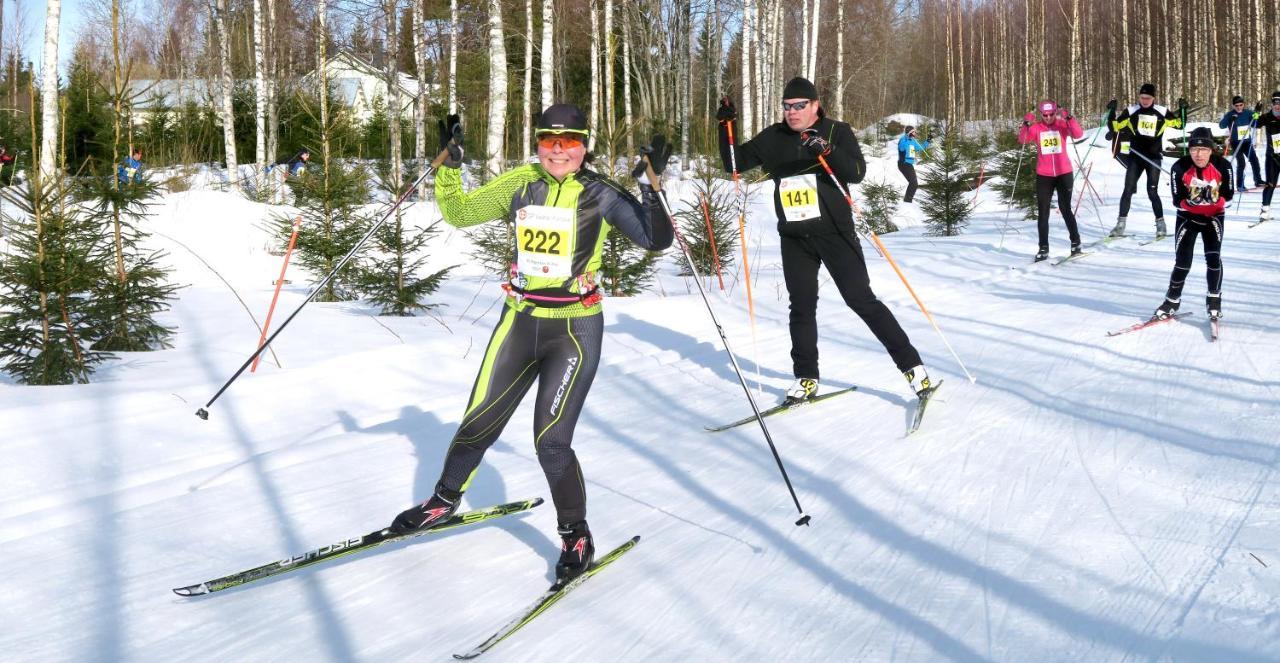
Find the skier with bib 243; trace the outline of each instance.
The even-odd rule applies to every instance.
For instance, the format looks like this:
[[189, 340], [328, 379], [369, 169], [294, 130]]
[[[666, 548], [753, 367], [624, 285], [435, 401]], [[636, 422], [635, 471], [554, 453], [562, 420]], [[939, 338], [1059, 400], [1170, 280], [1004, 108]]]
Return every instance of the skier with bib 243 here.
[[1036, 193], [1038, 209], [1038, 251], [1034, 258], [1036, 262], [1045, 260], [1049, 253], [1048, 230], [1048, 219], [1051, 199], [1056, 190], [1059, 208], [1067, 228], [1071, 244], [1071, 256], [1081, 254], [1081, 241], [1074, 215], [1071, 208], [1071, 196], [1074, 180], [1072, 164], [1066, 150], [1067, 139], [1080, 139], [1083, 135], [1083, 129], [1069, 111], [1059, 108], [1054, 101], [1046, 100], [1038, 105], [1038, 116], [1034, 111], [1026, 115], [1018, 137], [1020, 144], [1035, 144], [1037, 152], [1036, 179]]
[[[397, 515], [390, 529], [398, 533], [427, 528], [451, 517], [487, 450], [494, 443], [526, 393], [537, 382], [533, 437], [536, 455], [548, 481], [562, 539], [562, 553], [556, 569], [558, 583], [580, 575], [590, 566], [596, 548], [586, 522], [585, 482], [572, 444], [575, 427], [599, 364], [604, 326], [599, 285], [604, 239], [610, 230], [619, 230], [645, 249], [660, 251], [670, 246], [675, 236], [655, 191], [641, 183], [643, 202], [606, 177], [584, 167], [589, 135], [586, 118], [576, 106], [556, 103], [541, 114], [536, 127], [538, 162], [515, 167], [468, 193], [462, 189], [460, 128], [454, 115], [447, 130], [441, 122], [441, 149], [451, 152], [435, 176], [435, 194], [445, 222], [460, 228], [501, 219], [509, 220], [514, 230], [513, 257], [503, 310], [485, 352], [463, 419], [449, 446], [434, 494], [426, 501]], [[663, 138], [656, 136], [648, 154], [654, 170], [661, 173], [671, 153]]]
[[782, 96], [783, 121], [770, 125], [750, 140], [731, 149], [726, 124], [736, 118], [736, 109], [726, 96], [718, 110], [720, 151], [725, 172], [762, 167], [775, 183], [774, 206], [780, 238], [784, 279], [790, 301], [789, 322], [795, 383], [786, 391], [787, 401], [800, 401], [816, 396], [819, 382], [817, 308], [819, 266], [825, 265], [845, 303], [862, 319], [886, 350], [917, 394], [926, 394], [931, 385], [922, 360], [889, 308], [874, 295], [844, 188], [863, 179], [867, 168], [851, 126], [825, 117], [814, 84], [798, 76], [787, 83]]

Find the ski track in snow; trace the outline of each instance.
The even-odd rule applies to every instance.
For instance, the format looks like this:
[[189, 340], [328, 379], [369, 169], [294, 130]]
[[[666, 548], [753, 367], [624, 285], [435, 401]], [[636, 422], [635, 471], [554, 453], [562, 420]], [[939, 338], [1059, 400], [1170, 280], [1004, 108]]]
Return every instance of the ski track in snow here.
[[[1247, 229], [1260, 203], [1251, 195], [1227, 218], [1223, 337], [1211, 345], [1203, 309], [1203, 257], [1198, 254], [1184, 291], [1185, 320], [1110, 339], [1104, 334], [1146, 317], [1162, 298], [1172, 264], [1172, 242], [1138, 245], [1151, 233], [1149, 203], [1139, 190], [1128, 223], [1138, 237], [1095, 246], [1090, 257], [1061, 266], [1031, 265], [1036, 225], [1006, 211], [984, 184], [971, 225], [959, 238], [923, 238], [916, 205], [899, 206], [900, 231], [882, 238], [978, 382], [970, 385], [885, 261], [863, 243], [873, 283], [944, 386], [918, 434], [905, 436], [914, 400], [886, 355], [822, 273], [819, 312], [824, 390], [858, 385], [849, 395], [766, 420], [812, 526], [793, 528], [796, 512], [757, 424], [710, 434], [702, 426], [738, 419], [751, 411], [698, 295], [668, 258], [651, 293], [607, 302], [604, 356], [573, 445], [584, 467], [593, 533], [602, 550], [640, 533], [637, 550], [485, 656], [485, 660], [759, 661], [1275, 660], [1280, 647], [1280, 541], [1278, 332], [1272, 303], [1279, 300], [1280, 224]], [[151, 222], [183, 288], [166, 320], [179, 328], [173, 349], [108, 361], [88, 386], [27, 388], [1, 379], [0, 539], [10, 552], [0, 576], [0, 646], [27, 661], [279, 660], [443, 660], [474, 645], [547, 586], [559, 551], [552, 505], [483, 525], [393, 545], [201, 599], [179, 599], [168, 591], [382, 527], [432, 488], [498, 311], [499, 288], [471, 264], [458, 269], [434, 299], [444, 305], [430, 316], [381, 319], [361, 303], [311, 304], [272, 345], [280, 361], [244, 375], [211, 407], [207, 423], [192, 416], [254, 349], [259, 333], [232, 290], [262, 319], [280, 261], [266, 253], [265, 219], [291, 211], [196, 189], [164, 198]], [[740, 270], [725, 275], [727, 294], [707, 277], [708, 293], [760, 408], [773, 405], [791, 379], [786, 297], [766, 184], [752, 187], [748, 233], [757, 323], [751, 332]], [[471, 507], [549, 494], [530, 442], [531, 398], [521, 405], [478, 471], [466, 499]], [[1114, 219], [1122, 174], [1100, 149], [1092, 151], [1093, 179], [1106, 204], [1082, 203], [1078, 214], [1085, 243], [1101, 241]], [[431, 248], [434, 268], [457, 262], [470, 249], [464, 232], [444, 232]], [[272, 325], [278, 325], [307, 294], [306, 275], [292, 269]], [[870, 159], [868, 180], [901, 184], [888, 143], [881, 158]], [[1055, 210], [1050, 232], [1053, 258], [1066, 252], [1065, 230]], [[406, 211], [410, 224], [429, 223], [437, 212], [419, 203]], [[670, 182], [670, 195], [692, 200], [691, 182]]]

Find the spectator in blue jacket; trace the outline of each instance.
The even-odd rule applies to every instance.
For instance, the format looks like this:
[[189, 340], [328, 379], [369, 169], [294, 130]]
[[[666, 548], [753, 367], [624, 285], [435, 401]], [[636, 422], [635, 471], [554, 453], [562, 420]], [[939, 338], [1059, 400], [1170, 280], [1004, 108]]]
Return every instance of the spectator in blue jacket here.
[[907, 180], [908, 184], [903, 201], [910, 204], [918, 187], [918, 182], [914, 167], [919, 155], [929, 147], [929, 140], [922, 144], [917, 140], [917, 133], [915, 127], [907, 126], [898, 142], [898, 169]]
[[130, 155], [119, 165], [117, 174], [119, 184], [139, 183], [142, 181], [141, 168], [142, 149], [138, 147], [134, 147], [131, 151]]
[[311, 154], [309, 150], [305, 148], [300, 150], [297, 154], [287, 162], [288, 171], [288, 175], [293, 176], [298, 176], [304, 173], [309, 162]]
[[1232, 110], [1227, 111], [1219, 122], [1219, 127], [1228, 130], [1228, 144], [1236, 164], [1236, 189], [1241, 190], [1245, 189], [1245, 162], [1246, 156], [1252, 168], [1255, 189], [1262, 185], [1259, 161], [1255, 151], [1253, 141], [1254, 121], [1258, 115], [1254, 112], [1246, 109], [1244, 98], [1238, 95], [1232, 99]]

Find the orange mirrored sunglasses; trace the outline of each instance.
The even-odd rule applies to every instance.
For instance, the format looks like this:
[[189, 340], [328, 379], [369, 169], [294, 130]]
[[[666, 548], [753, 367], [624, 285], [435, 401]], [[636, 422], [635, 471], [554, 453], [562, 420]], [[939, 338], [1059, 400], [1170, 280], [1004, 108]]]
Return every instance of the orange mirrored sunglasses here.
[[584, 146], [584, 137], [578, 134], [543, 134], [538, 137], [538, 145], [546, 149], [553, 149], [557, 143], [565, 150]]

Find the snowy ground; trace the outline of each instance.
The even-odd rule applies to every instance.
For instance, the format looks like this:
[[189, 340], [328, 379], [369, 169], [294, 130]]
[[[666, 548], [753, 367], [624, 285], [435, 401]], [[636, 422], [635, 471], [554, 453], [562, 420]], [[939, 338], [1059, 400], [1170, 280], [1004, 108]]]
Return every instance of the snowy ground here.
[[[1103, 334], [1144, 317], [1160, 302], [1172, 264], [1172, 242], [1120, 241], [1068, 266], [1030, 265], [1035, 225], [1006, 212], [984, 186], [977, 215], [960, 238], [922, 238], [914, 204], [900, 211], [904, 231], [883, 239], [978, 382], [970, 384], [888, 266], [865, 246], [874, 282], [944, 385], [919, 435], [903, 437], [912, 402], [900, 374], [823, 274], [821, 311], [824, 388], [858, 384], [858, 392], [768, 421], [812, 526], [794, 528], [795, 511], [757, 426], [712, 435], [701, 429], [750, 411], [696, 291], [667, 264], [653, 293], [608, 301], [604, 358], [575, 441], [588, 481], [591, 526], [602, 548], [642, 534], [637, 550], [489, 654], [492, 661], [1277, 660], [1280, 652], [1280, 444], [1279, 323], [1280, 222], [1247, 229], [1261, 201], [1248, 193], [1226, 227], [1223, 339], [1208, 342], [1201, 256], [1184, 293], [1188, 320], [1113, 339]], [[465, 265], [444, 286], [436, 314], [406, 319], [378, 318], [361, 304], [308, 305], [254, 375], [244, 375], [212, 408], [209, 422], [192, 416], [252, 351], [265, 312], [279, 265], [258, 226], [274, 209], [214, 191], [167, 195], [151, 226], [185, 287], [167, 320], [179, 328], [172, 351], [124, 355], [98, 371], [92, 385], [31, 388], [0, 377], [0, 538], [7, 555], [0, 572], [0, 659], [19, 661], [440, 661], [473, 646], [546, 585], [559, 550], [551, 506], [469, 530], [395, 546], [202, 599], [181, 599], [169, 591], [383, 526], [431, 489], [498, 311], [498, 284]], [[771, 405], [790, 381], [787, 310], [774, 228], [762, 190], [753, 197], [750, 231], [757, 325], [754, 343], [740, 276], [726, 275], [728, 291], [712, 298], [735, 350]], [[531, 404], [526, 402], [486, 459], [466, 499], [473, 506], [548, 494], [530, 443]], [[1113, 222], [1121, 184], [1118, 168], [1096, 148], [1092, 179], [1107, 204], [1080, 206], [1085, 241], [1100, 239]], [[462, 260], [466, 238], [453, 231], [434, 249], [441, 265]], [[1146, 198], [1138, 195], [1128, 226], [1142, 236], [1152, 232]], [[305, 278], [295, 273], [281, 300], [286, 313], [305, 296]], [[889, 149], [870, 176], [900, 184]], [[1051, 230], [1054, 256], [1066, 253], [1065, 231], [1055, 214]]]

